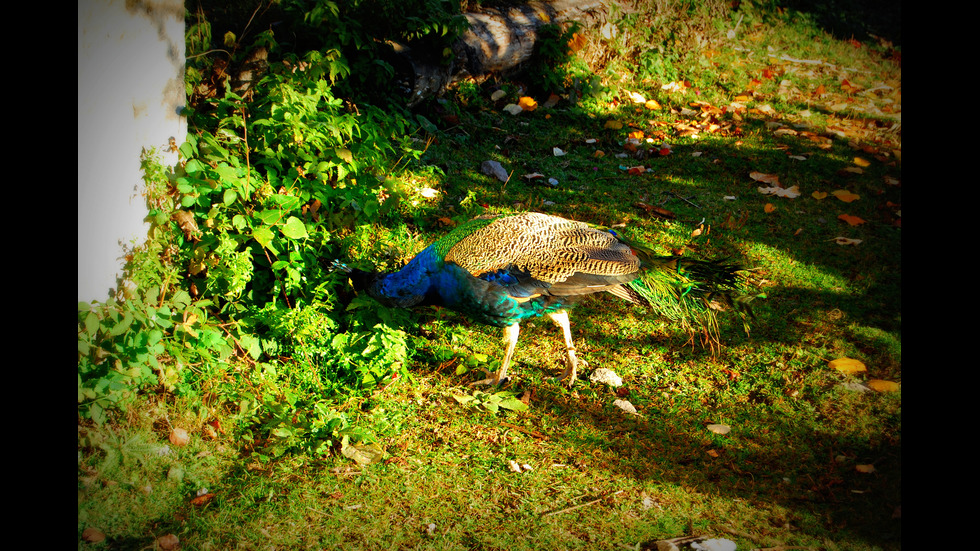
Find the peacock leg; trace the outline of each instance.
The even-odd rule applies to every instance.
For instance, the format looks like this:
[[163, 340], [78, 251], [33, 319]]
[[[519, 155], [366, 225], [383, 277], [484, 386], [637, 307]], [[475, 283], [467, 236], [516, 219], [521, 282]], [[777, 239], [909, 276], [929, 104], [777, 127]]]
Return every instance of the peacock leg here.
[[[577, 368], [579, 361], [576, 357], [575, 350], [571, 335], [569, 318], [567, 311], [563, 310], [549, 314], [549, 317], [562, 329], [566, 347], [566, 369], [559, 379], [560, 380], [568, 379], [567, 386], [572, 387], [577, 377]], [[586, 362], [582, 361], [583, 365]]]
[[518, 323], [514, 323], [513, 325], [505, 327], [503, 331], [504, 337], [507, 344], [507, 350], [502, 364], [500, 369], [494, 377], [494, 384], [500, 384], [506, 380], [507, 371], [515, 350], [518, 339], [520, 327]]
[[506, 351], [504, 359], [498, 372], [489, 378], [471, 384], [471, 386], [476, 385], [489, 385], [487, 384], [499, 385], [506, 380], [507, 372], [515, 350], [518, 339], [520, 328], [518, 322], [512, 325], [504, 327], [503, 332], [504, 339], [506, 343]]

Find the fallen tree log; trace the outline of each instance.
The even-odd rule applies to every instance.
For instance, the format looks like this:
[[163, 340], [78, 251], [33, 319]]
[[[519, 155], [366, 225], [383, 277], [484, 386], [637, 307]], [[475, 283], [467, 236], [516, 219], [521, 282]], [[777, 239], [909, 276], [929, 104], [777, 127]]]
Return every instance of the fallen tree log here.
[[465, 13], [468, 27], [451, 47], [452, 59], [447, 64], [441, 52], [390, 42], [393, 55], [389, 61], [395, 69], [397, 82], [411, 107], [425, 99], [439, 94], [452, 84], [469, 79], [480, 82], [492, 75], [515, 69], [532, 56], [539, 37], [539, 30], [543, 25], [568, 23], [574, 21], [589, 27], [603, 20], [607, 12], [606, 0], [556, 0], [549, 2], [533, 1], [505, 10], [486, 10], [480, 13]]

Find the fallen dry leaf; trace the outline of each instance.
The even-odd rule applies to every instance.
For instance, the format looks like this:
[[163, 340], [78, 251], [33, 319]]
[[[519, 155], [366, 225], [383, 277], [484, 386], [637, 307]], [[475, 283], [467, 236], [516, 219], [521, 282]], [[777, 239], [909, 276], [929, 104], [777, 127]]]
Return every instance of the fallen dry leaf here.
[[202, 506], [208, 503], [216, 497], [216, 494], [212, 493], [207, 493], [197, 496], [190, 501], [191, 505], [196, 506]]
[[876, 391], [881, 392], [895, 392], [900, 390], [900, 385], [896, 382], [877, 379], [873, 379], [867, 382], [869, 387]]
[[814, 191], [810, 196], [817, 200], [821, 200], [827, 197], [828, 193], [820, 191]]
[[776, 207], [772, 204], [767, 202], [764, 206], [764, 212], [769, 213], [773, 213], [776, 209]]
[[855, 466], [855, 471], [862, 473], [871, 473], [875, 471], [874, 465], [870, 464], [859, 464]]
[[760, 193], [768, 195], [773, 195], [792, 199], [800, 195], [799, 186], [793, 186], [789, 188], [784, 188], [777, 186], [772, 186], [767, 188], [759, 187], [758, 189]]
[[860, 196], [851, 192], [847, 190], [836, 190], [830, 193], [845, 203], [849, 203], [859, 199]]
[[833, 240], [839, 245], [856, 245], [860, 244], [863, 240], [857, 239], [847, 238], [839, 236]]
[[776, 186], [780, 186], [778, 175], [759, 172], [753, 170], [749, 175], [752, 179], [760, 182], [772, 184]]
[[169, 439], [172, 444], [176, 446], [185, 446], [189, 441], [189, 437], [188, 433], [185, 429], [179, 428], [173, 428], [169, 436]]
[[836, 359], [829, 362], [829, 367], [844, 373], [851, 374], [866, 371], [866, 366], [860, 361], [852, 358], [842, 357], [843, 358]]
[[634, 92], [628, 92], [628, 96], [633, 103], [640, 104], [645, 104], [647, 100], [644, 96], [638, 93]]
[[532, 97], [524, 96], [519, 99], [518, 105], [525, 111], [534, 111], [538, 106], [536, 101]]
[[865, 223], [865, 220], [859, 217], [847, 214], [842, 214], [837, 217], [851, 226], [857, 226]]

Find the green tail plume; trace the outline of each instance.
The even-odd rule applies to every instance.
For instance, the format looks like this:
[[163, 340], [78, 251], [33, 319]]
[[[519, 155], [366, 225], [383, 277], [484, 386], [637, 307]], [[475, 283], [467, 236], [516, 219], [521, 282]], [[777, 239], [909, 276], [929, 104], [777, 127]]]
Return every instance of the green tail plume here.
[[720, 342], [717, 313], [730, 309], [742, 318], [744, 330], [749, 333], [749, 320], [752, 316], [750, 302], [757, 298], [766, 298], [764, 294], [754, 285], [751, 272], [725, 260], [703, 261], [677, 256], [658, 255], [648, 248], [624, 238], [619, 233], [614, 233], [618, 239], [630, 247], [641, 260], [640, 277], [626, 285], [659, 313], [681, 326], [692, 336], [700, 334], [704, 343], [713, 346]]

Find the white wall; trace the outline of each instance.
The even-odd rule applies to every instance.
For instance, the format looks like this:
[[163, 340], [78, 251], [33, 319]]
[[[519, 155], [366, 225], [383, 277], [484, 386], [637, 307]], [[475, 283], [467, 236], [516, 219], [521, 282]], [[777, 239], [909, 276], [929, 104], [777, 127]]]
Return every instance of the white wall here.
[[[155, 147], [162, 153], [171, 136], [179, 146], [186, 137], [186, 123], [178, 114], [185, 103], [183, 78], [184, 56], [184, 6], [182, 0], [78, 0], [78, 301], [104, 301], [122, 273], [124, 248], [144, 240], [149, 229], [144, 223], [146, 206], [140, 192], [143, 188], [140, 160], [141, 148]], [[172, 167], [177, 157], [171, 153], [162, 159]]]

